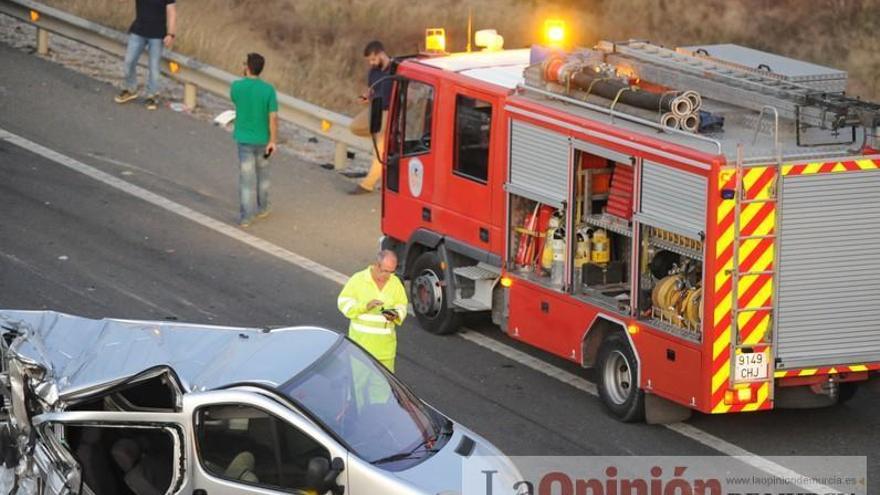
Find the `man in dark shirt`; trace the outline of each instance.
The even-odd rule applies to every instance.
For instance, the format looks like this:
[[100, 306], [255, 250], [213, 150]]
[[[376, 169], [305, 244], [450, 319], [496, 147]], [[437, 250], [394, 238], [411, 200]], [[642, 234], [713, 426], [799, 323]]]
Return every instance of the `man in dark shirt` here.
[[148, 49], [149, 57], [149, 72], [146, 89], [146, 107], [151, 110], [158, 108], [158, 98], [159, 90], [158, 85], [159, 67], [163, 45], [170, 49], [176, 36], [176, 15], [175, 0], [136, 0], [136, 17], [130, 28], [126, 54], [124, 61], [125, 79], [122, 90], [115, 98], [116, 103], [125, 103], [137, 98], [137, 62], [144, 49]]
[[384, 146], [384, 131], [387, 119], [387, 112], [390, 102], [392, 86], [392, 80], [390, 76], [391, 60], [385, 51], [383, 44], [379, 41], [372, 41], [364, 48], [364, 55], [370, 67], [368, 74], [368, 91], [359, 98], [364, 103], [370, 103], [372, 99], [380, 99], [383, 112], [382, 121], [382, 130], [375, 136], [378, 154], [374, 158], [367, 176], [352, 190], [350, 194], [363, 194], [372, 192], [376, 184], [381, 181], [382, 171], [382, 164], [380, 159]]

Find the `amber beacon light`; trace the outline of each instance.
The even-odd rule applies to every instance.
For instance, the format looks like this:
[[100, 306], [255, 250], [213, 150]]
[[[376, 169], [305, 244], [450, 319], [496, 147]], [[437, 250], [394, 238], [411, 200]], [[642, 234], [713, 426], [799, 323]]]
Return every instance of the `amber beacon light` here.
[[444, 53], [446, 50], [446, 36], [444, 28], [431, 28], [426, 30], [425, 43], [426, 51], [433, 53]]
[[564, 20], [554, 19], [549, 19], [544, 22], [544, 41], [549, 46], [560, 46], [564, 44], [566, 35], [566, 28]]

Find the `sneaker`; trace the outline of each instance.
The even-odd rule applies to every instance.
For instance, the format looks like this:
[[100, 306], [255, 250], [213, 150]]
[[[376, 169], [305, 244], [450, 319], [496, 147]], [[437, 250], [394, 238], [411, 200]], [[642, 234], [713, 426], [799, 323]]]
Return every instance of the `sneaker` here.
[[156, 96], [151, 96], [146, 99], [146, 108], [149, 110], [156, 110], [158, 107], [158, 97]]
[[258, 219], [263, 219], [267, 218], [270, 214], [270, 210], [266, 209], [268, 210], [265, 210], [256, 214], [255, 218]]
[[245, 228], [249, 227], [251, 224], [251, 220], [249, 219], [245, 220], [240, 220], [238, 224], [240, 227]]
[[126, 103], [135, 99], [139, 96], [137, 93], [124, 89], [114, 98], [114, 102], [121, 104]]

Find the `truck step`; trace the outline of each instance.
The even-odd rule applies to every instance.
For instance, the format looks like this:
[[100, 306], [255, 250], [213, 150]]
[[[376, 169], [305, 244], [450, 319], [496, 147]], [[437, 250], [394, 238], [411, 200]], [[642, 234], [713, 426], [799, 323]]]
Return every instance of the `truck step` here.
[[481, 301], [471, 298], [464, 299], [456, 299], [453, 301], [453, 305], [469, 311], [487, 311], [492, 309], [491, 305]]
[[500, 275], [500, 269], [491, 265], [481, 262], [476, 265], [459, 267], [453, 269], [453, 273], [457, 276], [471, 280], [490, 280], [498, 278]]

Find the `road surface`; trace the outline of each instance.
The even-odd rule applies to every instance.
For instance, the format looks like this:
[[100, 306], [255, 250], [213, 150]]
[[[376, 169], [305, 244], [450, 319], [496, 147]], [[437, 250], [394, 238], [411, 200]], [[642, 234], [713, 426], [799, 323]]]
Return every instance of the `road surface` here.
[[[32, 149], [0, 140], [0, 307], [56, 310], [94, 317], [161, 319], [253, 326], [315, 324], [343, 331], [348, 324], [334, 307], [339, 283], [245, 242], [252, 237], [346, 275], [367, 265], [374, 255], [379, 235], [379, 197], [345, 195], [354, 182], [283, 152], [272, 159], [272, 216], [244, 231], [232, 226], [237, 216], [237, 162], [229, 132], [165, 108], [151, 113], [138, 104], [120, 106], [112, 103], [113, 87], [0, 43], [0, 129], [161, 197], [172, 209], [168, 209], [46, 158]], [[419, 329], [411, 318], [400, 331], [398, 373], [421, 397], [514, 455], [720, 455], [742, 449], [761, 456], [828, 455], [868, 456], [869, 478], [879, 479], [880, 457], [876, 453], [880, 432], [880, 394], [862, 391], [848, 404], [829, 409], [714, 416], [696, 414], [683, 428], [620, 423], [606, 413], [597, 398], [547, 373], [562, 372], [577, 383], [593, 380], [588, 371], [507, 340], [483, 318], [469, 319], [472, 338], [433, 336]], [[174, 210], [183, 208], [231, 227], [221, 232]], [[539, 359], [538, 366], [523, 357]]]

